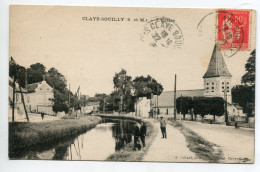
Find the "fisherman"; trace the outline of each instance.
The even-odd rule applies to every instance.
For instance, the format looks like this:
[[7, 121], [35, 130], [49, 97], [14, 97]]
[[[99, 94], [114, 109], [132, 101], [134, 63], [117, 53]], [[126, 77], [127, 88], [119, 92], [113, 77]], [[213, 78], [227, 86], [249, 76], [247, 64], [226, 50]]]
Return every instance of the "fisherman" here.
[[134, 138], [134, 147], [135, 151], [136, 149], [140, 150], [141, 148], [140, 142], [139, 138], [140, 134], [139, 124], [137, 122], [134, 129], [134, 134], [133, 132]]
[[145, 124], [146, 123], [141, 122], [142, 126], [141, 124], [140, 131], [140, 138], [143, 145], [143, 147], [145, 147], [145, 143], [146, 129], [147, 128]]

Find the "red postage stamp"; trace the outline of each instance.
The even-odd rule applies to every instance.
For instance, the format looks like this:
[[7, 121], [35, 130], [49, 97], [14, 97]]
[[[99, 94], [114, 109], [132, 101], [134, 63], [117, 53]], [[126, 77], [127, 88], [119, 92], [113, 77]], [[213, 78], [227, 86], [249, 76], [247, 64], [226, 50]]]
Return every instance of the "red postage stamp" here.
[[220, 49], [234, 49], [247, 50], [249, 47], [249, 26], [250, 20], [249, 22], [250, 16], [250, 11], [244, 10], [219, 10], [218, 13], [218, 31], [217, 40], [223, 42], [225, 42], [224, 43], [220, 45]]

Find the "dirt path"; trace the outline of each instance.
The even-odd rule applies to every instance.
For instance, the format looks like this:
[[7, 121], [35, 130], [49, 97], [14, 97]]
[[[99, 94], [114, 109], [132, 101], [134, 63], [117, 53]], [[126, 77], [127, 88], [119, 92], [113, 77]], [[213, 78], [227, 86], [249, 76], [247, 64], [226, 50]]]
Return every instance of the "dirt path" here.
[[[167, 139], [160, 138], [162, 137], [162, 135], [160, 131], [159, 131], [148, 151], [148, 152], [144, 157], [142, 161], [146, 161], [175, 162], [204, 162], [204, 160], [198, 159], [194, 153], [190, 151], [188, 147], [184, 136], [178, 130], [173, 127], [169, 125], [167, 125]], [[159, 128], [160, 127], [159, 123], [155, 123], [155, 126]]]
[[204, 124], [199, 122], [195, 122], [183, 121], [183, 124], [207, 140], [221, 146], [224, 155], [224, 159], [220, 160], [220, 162], [227, 163], [252, 163], [254, 160], [254, 130], [250, 129], [246, 129], [240, 128], [241, 129], [236, 129], [233, 127], [228, 127], [223, 125], [209, 124]]

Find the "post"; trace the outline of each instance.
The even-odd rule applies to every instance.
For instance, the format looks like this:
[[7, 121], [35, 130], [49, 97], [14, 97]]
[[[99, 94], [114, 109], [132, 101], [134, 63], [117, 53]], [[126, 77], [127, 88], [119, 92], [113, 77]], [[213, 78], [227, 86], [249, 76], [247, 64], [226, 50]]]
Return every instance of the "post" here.
[[175, 79], [174, 92], [174, 121], [176, 121], [176, 110], [177, 112], [176, 107], [176, 83], [177, 77], [175, 73]]
[[123, 109], [123, 96], [121, 94], [120, 99], [120, 113], [122, 113]]
[[157, 85], [157, 98], [156, 96], [157, 100], [157, 110], [156, 115], [157, 113], [157, 118], [158, 120], [159, 110], [159, 103], [158, 98], [159, 94], [158, 96], [159, 90], [159, 85]]
[[225, 80], [225, 85], [224, 94], [225, 108], [225, 118], [226, 126], [230, 125], [229, 124], [228, 116], [227, 107], [227, 91], [226, 82]]
[[27, 77], [28, 79], [27, 74], [27, 69], [25, 69], [25, 89], [27, 90], [28, 81], [26, 80], [28, 80]]
[[70, 108], [70, 83], [69, 86], [69, 91], [68, 100], [68, 104]]
[[28, 116], [26, 107], [23, 94], [22, 91], [20, 82], [20, 78], [19, 71], [20, 73], [19, 69], [17, 73], [17, 68], [15, 71], [17, 75], [19, 88], [20, 90], [21, 98], [23, 105], [26, 116], [27, 121], [29, 122], [29, 116]]
[[12, 122], [14, 122], [14, 115], [15, 101], [15, 87], [16, 89], [15, 80], [16, 78], [14, 74], [13, 79], [13, 96], [12, 109]]
[[104, 99], [103, 102], [104, 100], [103, 109], [104, 114], [105, 112], [105, 107], [106, 109], [105, 105], [106, 101], [105, 103], [105, 97]]

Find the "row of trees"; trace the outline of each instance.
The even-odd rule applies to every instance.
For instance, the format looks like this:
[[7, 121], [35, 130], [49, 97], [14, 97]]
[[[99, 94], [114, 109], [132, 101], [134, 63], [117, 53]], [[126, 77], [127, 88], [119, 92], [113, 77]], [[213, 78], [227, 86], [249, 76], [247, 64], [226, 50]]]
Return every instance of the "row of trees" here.
[[69, 106], [72, 107], [78, 108], [79, 103], [76, 96], [72, 92], [67, 89], [67, 82], [64, 75], [59, 72], [58, 70], [53, 67], [46, 71], [46, 67], [42, 64], [41, 63], [37, 63], [33, 64], [27, 69], [23, 66], [11, 63], [9, 65], [9, 76], [13, 78], [16, 74], [15, 72], [16, 72], [15, 68], [18, 69], [19, 74], [19, 78], [17, 78], [21, 87], [25, 88], [26, 86], [26, 81], [28, 85], [29, 84], [40, 82], [44, 79], [45, 79], [48, 84], [54, 88], [54, 99], [52, 100], [54, 104], [53, 107], [53, 111], [56, 112], [63, 111], [68, 112], [69, 108], [68, 106], [68, 98], [70, 93], [70, 104]]
[[214, 116], [214, 122], [215, 120], [215, 116], [221, 116], [223, 115], [225, 111], [224, 106], [224, 99], [221, 97], [182, 97], [182, 96], [176, 99], [176, 104], [177, 112], [183, 115], [183, 119], [185, 120], [185, 115], [190, 113], [192, 121], [193, 119], [193, 114], [197, 115], [201, 115], [203, 120], [205, 115], [209, 114]]

